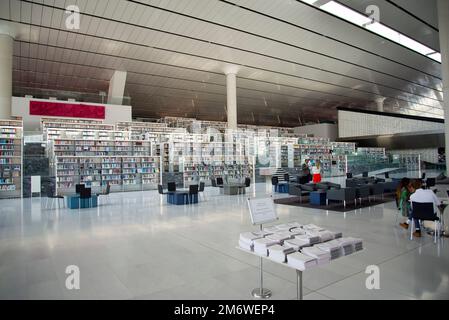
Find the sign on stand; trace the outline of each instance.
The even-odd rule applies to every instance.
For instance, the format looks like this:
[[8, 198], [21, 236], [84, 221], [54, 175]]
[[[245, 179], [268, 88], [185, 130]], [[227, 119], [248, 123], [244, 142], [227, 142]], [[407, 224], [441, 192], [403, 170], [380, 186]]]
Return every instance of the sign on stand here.
[[271, 197], [270, 198], [266, 198], [248, 199], [248, 202], [251, 220], [253, 225], [261, 225], [267, 223], [276, 221], [278, 218], [275, 210], [273, 201]]
[[[260, 198], [252, 199], [248, 198], [248, 203], [250, 215], [253, 225], [260, 225], [260, 230], [263, 235], [263, 224], [276, 221], [278, 218], [274, 206], [273, 200], [270, 196], [270, 198]], [[272, 294], [271, 290], [263, 287], [263, 259], [264, 258], [260, 257], [260, 287], [252, 290], [253, 297], [258, 298], [265, 299], [270, 298]]]

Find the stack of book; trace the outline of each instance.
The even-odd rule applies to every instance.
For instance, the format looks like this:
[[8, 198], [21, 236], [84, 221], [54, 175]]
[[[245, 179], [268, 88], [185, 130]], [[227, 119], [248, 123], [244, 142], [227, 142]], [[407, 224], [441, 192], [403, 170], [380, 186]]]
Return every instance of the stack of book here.
[[254, 251], [254, 252], [261, 255], [268, 256], [268, 248], [271, 246], [278, 244], [280, 244], [280, 241], [272, 240], [271, 240], [267, 238], [261, 238], [253, 241], [254, 247], [253, 245]]
[[314, 246], [315, 247], [305, 247], [301, 249], [301, 253], [317, 259], [317, 264], [320, 265], [326, 264], [330, 262], [331, 258], [331, 254], [318, 248]]
[[308, 241], [309, 245], [313, 245], [318, 243], [320, 242], [320, 238], [321, 237], [308, 234], [302, 234], [304, 235], [299, 235], [295, 236], [295, 239], [306, 240]]
[[334, 239], [342, 238], [342, 232], [337, 232], [328, 230], [331, 234], [332, 232], [333, 238]]
[[268, 248], [269, 254], [268, 253], [269, 258], [275, 261], [282, 263], [286, 262], [286, 256], [291, 253], [293, 253], [296, 251], [292, 248], [284, 245], [283, 246], [279, 245], [273, 245]]
[[259, 232], [246, 232], [240, 234], [239, 242], [239, 246], [244, 249], [251, 251], [255, 250], [254, 249], [254, 240], [258, 239], [263, 238], [262, 234]]
[[264, 230], [264, 232], [269, 233], [273, 233], [279, 231], [277, 227], [275, 226], [268, 226], [270, 227], [266, 227], [262, 230]]
[[324, 251], [329, 253], [331, 257], [331, 260], [338, 258], [342, 255], [342, 250], [341, 246], [333, 241], [328, 241], [330, 242], [320, 243], [322, 244], [317, 244], [316, 247]]
[[303, 254], [299, 252], [293, 252], [295, 253], [288, 254], [287, 257], [287, 264], [296, 269], [304, 271], [304, 270], [309, 269], [317, 265], [317, 260], [314, 258], [310, 256]]
[[334, 241], [339, 244], [342, 249], [342, 254], [345, 256], [353, 253], [354, 251], [354, 242], [351, 240], [347, 238], [338, 238], [340, 239], [335, 239]]
[[318, 231], [317, 234], [320, 238], [320, 242], [326, 242], [334, 239], [334, 234], [326, 230], [322, 231]]
[[363, 243], [362, 239], [358, 238], [349, 237], [345, 239], [347, 239], [353, 242], [354, 251], [359, 251], [363, 250]]
[[310, 245], [308, 239], [307, 240], [295, 238], [293, 239], [285, 240], [284, 242], [284, 246], [290, 247], [294, 249], [295, 251], [299, 251], [302, 248]]
[[292, 238], [293, 237], [291, 233], [288, 231], [284, 232], [280, 232], [274, 233], [270, 235], [267, 235], [266, 238], [274, 241], [278, 241], [280, 243], [278, 244], [283, 244], [284, 240], [287, 240]]

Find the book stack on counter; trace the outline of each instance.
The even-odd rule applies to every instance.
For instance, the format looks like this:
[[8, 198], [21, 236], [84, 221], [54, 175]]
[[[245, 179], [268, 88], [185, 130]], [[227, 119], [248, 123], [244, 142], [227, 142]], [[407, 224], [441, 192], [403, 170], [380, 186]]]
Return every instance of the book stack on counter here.
[[341, 246], [337, 243], [333, 241], [328, 241], [330, 242], [320, 243], [322, 244], [317, 244], [316, 247], [330, 254], [331, 260], [333, 260], [342, 256], [342, 250]]
[[256, 254], [268, 257], [274, 261], [287, 264], [296, 269], [305, 270], [314, 266], [328, 263], [332, 260], [363, 250], [363, 243], [362, 239], [350, 237], [342, 237], [342, 233], [328, 230], [312, 224], [303, 225], [296, 222], [277, 225], [264, 228], [263, 231], [253, 232], [247, 232], [240, 234], [239, 244], [240, 248], [250, 251], [254, 251]]
[[268, 248], [271, 246], [280, 244], [280, 240], [273, 240], [266, 237], [264, 238], [262, 238], [254, 240], [254, 252], [260, 255], [267, 256], [268, 256]]
[[340, 238], [333, 241], [338, 244], [339, 244], [342, 250], [342, 255], [344, 255], [344, 256], [352, 254], [355, 250], [354, 249], [354, 245], [352, 240], [348, 238]]
[[271, 240], [280, 242], [278, 243], [282, 245], [285, 240], [292, 239], [293, 236], [292, 235], [289, 231], [282, 231], [284, 232], [279, 232], [268, 235], [264, 238]]
[[263, 236], [262, 232], [246, 232], [240, 234], [239, 242], [239, 246], [244, 249], [251, 251], [254, 251], [254, 240], [263, 238]]
[[333, 235], [333, 239], [343, 238], [342, 237], [342, 232], [338, 232], [327, 230], [329, 232]]
[[320, 237], [309, 234], [304, 234], [295, 236], [295, 239], [299, 239], [301, 240], [308, 241], [309, 246], [310, 245], [313, 245], [319, 243], [320, 241]]
[[287, 255], [295, 252], [294, 248], [284, 245], [273, 245], [268, 248], [268, 254], [269, 258], [275, 261], [282, 263], [286, 262], [286, 259]]
[[317, 259], [299, 252], [293, 252], [295, 253], [288, 254], [287, 257], [287, 264], [293, 268], [303, 271], [307, 269], [309, 269], [317, 265]]
[[352, 241], [354, 249], [355, 252], [363, 250], [363, 243], [362, 239], [350, 237], [349, 237], [345, 239]]
[[293, 239], [285, 240], [284, 242], [284, 246], [290, 247], [294, 249], [294, 251], [298, 251], [302, 248], [310, 245], [309, 240], [307, 239], [303, 239], [295, 238]]
[[327, 252], [322, 250], [315, 246], [311, 247], [305, 247], [301, 249], [301, 253], [314, 258], [317, 259], [317, 264], [320, 265], [326, 264], [330, 262], [331, 258], [331, 254]]

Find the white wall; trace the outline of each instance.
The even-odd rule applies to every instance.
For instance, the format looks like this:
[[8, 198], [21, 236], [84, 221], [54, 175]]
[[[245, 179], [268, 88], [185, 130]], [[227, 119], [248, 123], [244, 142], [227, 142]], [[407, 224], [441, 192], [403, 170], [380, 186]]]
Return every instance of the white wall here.
[[[57, 100], [53, 100], [41, 99], [18, 97], [12, 97], [12, 103], [11, 112], [12, 116], [19, 116], [23, 118], [24, 126], [25, 131], [40, 131], [40, 122], [42, 117], [47, 118], [52, 118], [47, 116], [37, 116], [29, 114], [29, 104], [31, 100], [36, 101], [44, 101], [66, 103], [69, 101]], [[121, 121], [132, 121], [132, 107], [130, 106], [117, 105], [105, 104], [100, 104], [81, 102], [69, 102], [75, 104], [87, 104], [92, 105], [105, 106], [105, 118], [103, 122], [106, 124], [114, 124]]]
[[321, 123], [323, 124], [305, 125], [307, 126], [296, 127], [294, 128], [294, 132], [300, 134], [304, 134], [313, 135], [314, 137], [318, 137], [329, 138], [331, 142], [332, 141], [336, 141], [336, 140], [338, 136], [338, 129], [337, 125], [333, 124]]
[[418, 132], [422, 131], [437, 130], [444, 130], [444, 124], [435, 122], [403, 118], [379, 115], [339, 110], [338, 113], [338, 136], [341, 138], [345, 138], [366, 136], [379, 135], [388, 135], [400, 133]]

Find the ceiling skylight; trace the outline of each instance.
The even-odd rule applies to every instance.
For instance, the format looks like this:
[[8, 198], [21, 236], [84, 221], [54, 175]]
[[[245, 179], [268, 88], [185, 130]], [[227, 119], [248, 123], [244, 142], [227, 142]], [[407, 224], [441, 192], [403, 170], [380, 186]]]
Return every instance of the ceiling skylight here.
[[412, 50], [441, 63], [441, 54], [417, 41], [410, 38], [379, 22], [371, 23], [371, 19], [364, 15], [335, 1], [305, 0], [299, 0], [301, 1], [316, 6], [325, 11], [333, 15], [341, 18], [349, 22], [369, 30], [392, 41], [402, 45]]

